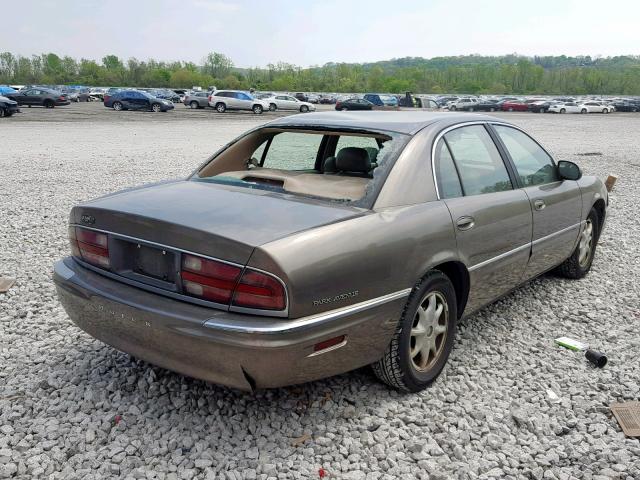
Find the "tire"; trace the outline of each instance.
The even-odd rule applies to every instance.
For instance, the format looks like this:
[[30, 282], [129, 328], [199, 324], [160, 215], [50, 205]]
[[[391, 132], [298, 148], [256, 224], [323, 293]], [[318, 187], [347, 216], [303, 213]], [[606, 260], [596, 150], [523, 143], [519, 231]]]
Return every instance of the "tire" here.
[[581, 109], [581, 113], [580, 111], [581, 114], [585, 114], [587, 113], [587, 109]]
[[342, 112], [347, 111], [349, 110], [346, 108], [341, 108], [340, 111], [344, 111]]
[[269, 110], [269, 111], [273, 112], [277, 110], [277, 105], [275, 103], [270, 103]]
[[300, 112], [303, 113], [307, 113], [309, 110], [308, 106], [304, 105], [300, 107]]
[[1, 107], [0, 108], [0, 118], [4, 117], [9, 116], [8, 113], [5, 108]]
[[218, 113], [224, 113], [226, 110], [226, 105], [223, 103], [220, 103], [216, 104], [215, 108]]
[[592, 208], [580, 233], [578, 244], [569, 258], [567, 259], [555, 269], [555, 273], [566, 278], [575, 279], [580, 279], [586, 276], [590, 270], [594, 258], [600, 231], [599, 215], [596, 209]]
[[606, 114], [610, 113], [609, 112], [609, 110], [605, 108], [604, 110], [603, 108], [603, 113]]
[[114, 102], [112, 106], [115, 111], [119, 111], [123, 110], [123, 106], [121, 102]]
[[155, 113], [157, 113], [162, 111], [162, 107], [160, 104], [156, 103], [154, 103], [153, 105], [152, 103], [151, 110]]
[[[424, 389], [435, 380], [442, 370], [452, 349], [455, 334], [457, 314], [457, 306], [455, 290], [449, 278], [443, 273], [437, 270], [431, 270], [417, 283], [408, 299], [392, 339], [383, 357], [372, 365], [374, 373], [381, 381], [398, 390], [408, 392], [417, 392]], [[417, 334], [422, 337], [422, 343], [429, 348], [425, 359], [421, 352], [425, 349], [418, 349], [412, 358], [411, 351], [416, 346], [416, 333], [419, 327], [424, 331]], [[439, 316], [433, 312], [430, 316], [429, 311], [431, 305], [442, 310]], [[422, 370], [418, 364], [427, 363]], [[418, 313], [420, 308], [423, 312], [422, 316]], [[432, 349], [436, 349], [432, 359]]]
[[449, 108], [450, 111], [456, 111], [457, 107], [455, 105], [451, 105]]
[[189, 105], [191, 109], [198, 109], [199, 107], [199, 103], [196, 101], [191, 101]]
[[256, 114], [262, 114], [264, 109], [263, 108], [261, 105], [254, 105], [252, 109], [253, 113]]
[[565, 108], [561, 108], [559, 112], [561, 114], [562, 114], [566, 113], [566, 109]]
[[43, 104], [44, 107], [47, 108], [54, 108], [54, 102], [50, 100], [45, 100]]

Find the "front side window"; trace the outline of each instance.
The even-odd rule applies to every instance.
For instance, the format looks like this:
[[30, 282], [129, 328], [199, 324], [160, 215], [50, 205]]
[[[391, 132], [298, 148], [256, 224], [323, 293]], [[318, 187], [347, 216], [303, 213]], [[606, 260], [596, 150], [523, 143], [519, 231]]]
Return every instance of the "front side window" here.
[[445, 137], [451, 153], [458, 170], [465, 195], [472, 195], [499, 192], [513, 189], [506, 167], [492, 139], [482, 125], [474, 125], [455, 129], [447, 133]]
[[494, 125], [495, 129], [506, 148], [515, 166], [522, 185], [526, 187], [550, 183], [559, 180], [557, 170], [551, 157], [532, 139], [524, 133], [514, 128], [500, 125]]

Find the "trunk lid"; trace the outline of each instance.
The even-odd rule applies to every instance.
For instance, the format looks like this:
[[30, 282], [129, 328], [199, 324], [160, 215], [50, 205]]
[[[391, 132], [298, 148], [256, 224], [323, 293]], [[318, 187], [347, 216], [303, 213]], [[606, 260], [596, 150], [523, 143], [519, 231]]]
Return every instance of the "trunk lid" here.
[[112, 194], [79, 205], [73, 208], [70, 219], [71, 223], [107, 231], [209, 256], [245, 265], [255, 247], [301, 231], [363, 215], [367, 210], [304, 199], [298, 199], [265, 191], [244, 189], [194, 181], [181, 180], [136, 188]]

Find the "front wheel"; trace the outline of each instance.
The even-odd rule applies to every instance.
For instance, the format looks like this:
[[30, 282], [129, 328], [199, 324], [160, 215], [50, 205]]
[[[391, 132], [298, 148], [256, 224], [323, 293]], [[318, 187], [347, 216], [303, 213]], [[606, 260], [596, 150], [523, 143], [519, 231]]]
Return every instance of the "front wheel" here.
[[604, 114], [608, 114], [609, 112], [609, 110], [608, 109], [604, 109], [603, 112]]
[[578, 243], [571, 256], [555, 269], [556, 273], [564, 277], [572, 279], [580, 279], [587, 275], [590, 270], [595, 254], [599, 233], [600, 226], [598, 213], [595, 208], [592, 208], [581, 230]]
[[256, 114], [262, 114], [263, 112], [263, 107], [260, 105], [254, 105], [252, 109], [253, 113]]
[[373, 371], [380, 380], [399, 390], [409, 392], [417, 392], [422, 390], [435, 380], [442, 370], [452, 349], [454, 338], [457, 315], [456, 293], [450, 280], [444, 273], [433, 269], [415, 286], [408, 300], [393, 337], [382, 359], [372, 365]]
[[581, 114], [585, 114], [587, 113], [587, 109], [581, 109], [581, 113], [580, 111]]
[[457, 109], [455, 105], [451, 105], [449, 108], [450, 111], [456, 111], [456, 109]]
[[160, 104], [156, 103], [155, 102], [152, 106], [152, 111], [156, 113], [161, 112], [162, 108]]
[[273, 112], [277, 110], [277, 105], [273, 103], [270, 103], [269, 110], [269, 111]]
[[191, 101], [189, 105], [191, 109], [198, 109], [199, 107], [199, 103], [196, 101]]
[[44, 103], [44, 107], [47, 108], [54, 108], [54, 102], [50, 100], [46, 100]]
[[309, 110], [308, 106], [304, 105], [300, 107], [300, 112], [303, 113], [307, 113]]
[[559, 113], [563, 114], [566, 113], [566, 109], [562, 108]]

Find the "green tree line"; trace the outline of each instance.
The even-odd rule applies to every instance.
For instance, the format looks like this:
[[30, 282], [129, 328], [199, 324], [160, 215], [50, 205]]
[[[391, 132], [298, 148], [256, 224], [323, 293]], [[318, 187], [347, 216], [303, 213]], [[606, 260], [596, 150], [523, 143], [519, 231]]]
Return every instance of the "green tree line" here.
[[150, 59], [144, 62], [134, 58], [125, 60], [113, 55], [106, 56], [99, 61], [84, 58], [79, 60], [50, 53], [28, 57], [5, 52], [0, 54], [0, 84], [74, 84], [92, 86], [117, 86], [190, 88], [194, 86], [208, 87], [286, 91], [363, 92], [369, 91], [399, 93], [410, 91], [417, 93], [523, 94], [607, 94], [640, 95], [640, 56], [623, 56], [600, 58], [585, 56], [570, 57], [566, 56], [525, 57], [517, 55], [493, 56], [470, 55], [466, 56], [425, 58], [409, 57], [365, 64], [333, 63], [305, 68], [282, 62], [268, 65], [264, 68], [236, 68], [232, 60], [224, 54], [212, 52], [203, 59], [200, 65], [183, 61], [167, 62]]

